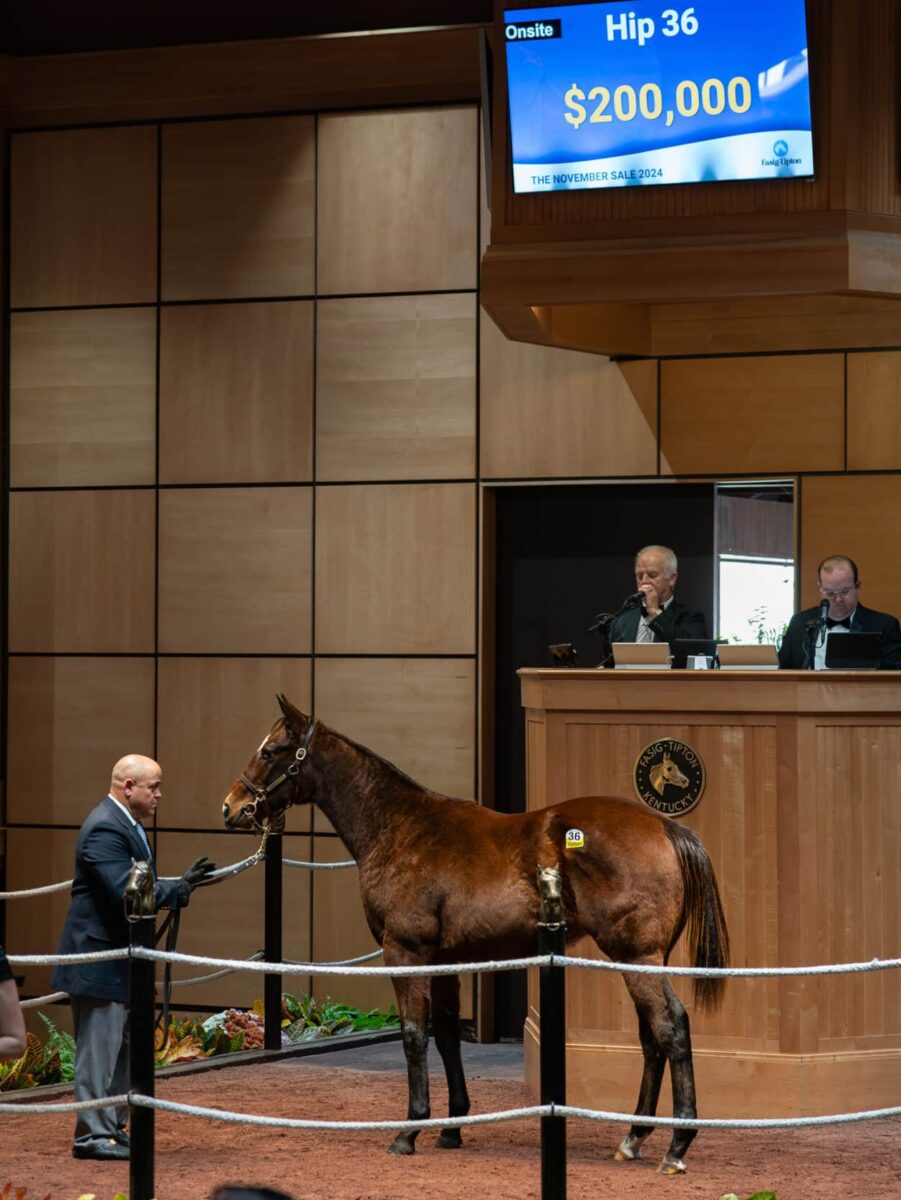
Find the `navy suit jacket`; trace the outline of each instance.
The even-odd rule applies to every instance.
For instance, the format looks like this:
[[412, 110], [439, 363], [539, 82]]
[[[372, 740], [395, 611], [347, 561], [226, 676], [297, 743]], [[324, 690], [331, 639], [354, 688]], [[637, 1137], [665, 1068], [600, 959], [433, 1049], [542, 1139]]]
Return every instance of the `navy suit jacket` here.
[[[852, 632], [876, 632], [882, 634], [880, 669], [901, 669], [901, 628], [897, 619], [889, 614], [868, 609], [858, 604], [850, 630]], [[808, 669], [810, 650], [806, 629], [807, 622], [820, 616], [820, 610], [819, 606], [798, 612], [791, 619], [778, 653], [780, 667], [790, 669]]]
[[[704, 614], [689, 609], [674, 598], [667, 608], [658, 613], [650, 625], [654, 641], [671, 643], [677, 639], [703, 639], [708, 637]], [[635, 642], [641, 615], [641, 607], [637, 607], [616, 618], [610, 628], [609, 637], [610, 642]]]
[[[136, 829], [112, 798], [107, 796], [88, 816], [81, 828], [76, 846], [75, 869], [70, 903], [58, 949], [59, 954], [87, 953], [123, 947], [129, 945], [129, 932], [124, 907], [124, 890], [133, 859], [145, 860], [147, 852]], [[73, 995], [124, 1002], [128, 1001], [128, 962], [122, 961], [57, 965], [52, 977], [52, 986]], [[178, 904], [179, 879], [155, 881], [156, 907], [172, 907]]]

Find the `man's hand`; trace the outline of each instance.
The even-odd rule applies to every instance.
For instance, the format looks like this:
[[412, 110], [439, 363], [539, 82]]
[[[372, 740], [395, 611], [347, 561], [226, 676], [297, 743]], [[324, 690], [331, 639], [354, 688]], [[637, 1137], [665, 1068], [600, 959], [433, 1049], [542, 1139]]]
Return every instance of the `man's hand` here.
[[653, 617], [657, 615], [661, 608], [658, 591], [654, 585], [649, 581], [645, 581], [640, 586], [638, 590], [644, 593], [644, 607], [648, 617]]
[[186, 870], [181, 877], [177, 887], [179, 906], [186, 907], [189, 902], [191, 894], [194, 888], [205, 881], [216, 868], [214, 863], [204, 855], [194, 861]]

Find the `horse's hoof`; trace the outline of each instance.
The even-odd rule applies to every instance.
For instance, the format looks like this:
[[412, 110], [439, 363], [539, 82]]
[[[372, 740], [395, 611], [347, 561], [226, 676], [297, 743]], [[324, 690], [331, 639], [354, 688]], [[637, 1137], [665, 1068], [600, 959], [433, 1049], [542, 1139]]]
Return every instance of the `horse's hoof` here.
[[637, 1160], [641, 1158], [640, 1145], [632, 1144], [629, 1138], [625, 1138], [620, 1144], [615, 1153], [614, 1160], [620, 1162]]
[[449, 1130], [441, 1132], [436, 1140], [436, 1146], [441, 1149], [461, 1149], [463, 1144], [461, 1133], [457, 1130]]
[[685, 1173], [687, 1169], [685, 1162], [681, 1159], [666, 1155], [661, 1162], [657, 1170], [661, 1175], [675, 1175]]
[[415, 1145], [401, 1135], [388, 1147], [388, 1154], [404, 1156], [409, 1156], [415, 1154]]

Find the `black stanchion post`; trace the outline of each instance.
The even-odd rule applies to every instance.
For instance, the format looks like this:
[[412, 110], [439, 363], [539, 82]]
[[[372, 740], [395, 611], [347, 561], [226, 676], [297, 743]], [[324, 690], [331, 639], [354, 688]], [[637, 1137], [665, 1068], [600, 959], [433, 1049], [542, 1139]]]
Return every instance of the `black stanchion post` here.
[[[282, 893], [283, 858], [282, 837], [280, 833], [270, 833], [266, 843], [265, 858], [265, 875], [264, 952], [267, 962], [282, 962], [282, 916], [283, 912]], [[266, 1050], [279, 1049], [281, 1045], [281, 1009], [282, 975], [267, 973], [264, 978], [264, 1046]]]
[[[130, 1090], [153, 1098], [155, 1085], [155, 963], [132, 955], [129, 960], [130, 1005], [129, 1024]], [[155, 1150], [155, 1110], [142, 1106], [132, 1106], [130, 1114], [129, 1200], [152, 1200], [155, 1195]], [[130, 948], [154, 948], [156, 923], [155, 919], [152, 875], [148, 866], [143, 889], [140, 878], [132, 891], [126, 891], [126, 902], [129, 918]], [[132, 868], [132, 877], [146, 863]]]
[[[566, 1084], [565, 969], [557, 965], [539, 967], [540, 1051], [540, 1100], [542, 1104], [566, 1104]], [[541, 1200], [566, 1200], [566, 1122], [564, 1117], [553, 1115], [541, 1117]], [[542, 920], [538, 925], [538, 954], [563, 954], [565, 950], [566, 927], [562, 917], [562, 910], [559, 868], [539, 869]]]

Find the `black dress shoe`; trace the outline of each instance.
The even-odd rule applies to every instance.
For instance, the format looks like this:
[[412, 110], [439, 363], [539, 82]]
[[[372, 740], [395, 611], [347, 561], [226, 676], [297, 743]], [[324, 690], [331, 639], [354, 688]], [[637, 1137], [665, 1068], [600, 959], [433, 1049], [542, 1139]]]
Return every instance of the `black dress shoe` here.
[[72, 1154], [75, 1159], [105, 1160], [128, 1160], [130, 1156], [129, 1149], [111, 1138], [108, 1142], [104, 1142], [85, 1145], [75, 1145], [72, 1149]]
[[121, 1146], [128, 1148], [130, 1147], [130, 1141], [129, 1134], [124, 1130], [118, 1130], [113, 1136], [115, 1142]]

